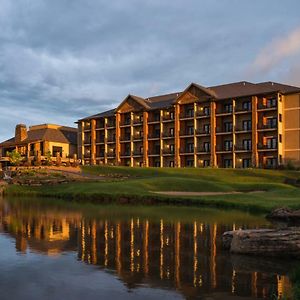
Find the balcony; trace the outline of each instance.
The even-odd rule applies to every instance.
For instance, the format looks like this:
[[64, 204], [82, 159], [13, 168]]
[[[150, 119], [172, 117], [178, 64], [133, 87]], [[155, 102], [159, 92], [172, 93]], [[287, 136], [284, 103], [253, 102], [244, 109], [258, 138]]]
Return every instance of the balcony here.
[[129, 150], [125, 150], [127, 151], [122, 152], [120, 156], [121, 158], [130, 157], [131, 155], [131, 151]]
[[143, 154], [143, 151], [137, 150], [135, 151], [133, 151], [133, 156], [138, 157], [143, 156], [144, 152]]
[[277, 130], [278, 126], [277, 128], [277, 125], [271, 124], [265, 124], [267, 125], [262, 125], [258, 126], [258, 130], [260, 131], [264, 131]]
[[96, 143], [98, 144], [102, 144], [106, 141], [105, 140], [104, 136], [100, 136], [102, 137], [96, 139]]
[[211, 151], [210, 147], [200, 147], [197, 149], [197, 153], [204, 154], [209, 154]]
[[222, 153], [231, 152], [233, 151], [233, 147], [232, 146], [230, 147], [221, 147], [217, 146], [216, 149], [216, 153]]
[[108, 124], [107, 122], [106, 128], [109, 129], [114, 129], [116, 127], [116, 123], [114, 122], [109, 122]]
[[197, 118], [209, 118], [210, 116], [210, 111], [199, 111], [201, 112], [197, 112], [196, 115]]
[[107, 139], [107, 143], [115, 143], [116, 142], [116, 138], [114, 137], [108, 137]]
[[277, 104], [273, 105], [271, 105], [265, 104], [267, 105], [262, 104], [258, 104], [257, 108], [259, 112], [260, 111], [264, 111], [273, 110], [277, 110]]
[[242, 145], [237, 145], [234, 147], [236, 152], [251, 152], [252, 150], [252, 148], [248, 146], [249, 147]]
[[160, 156], [160, 149], [159, 151], [157, 150], [151, 150], [153, 151], [148, 151], [148, 156], [150, 157], [153, 156], [151, 157], [156, 156]]
[[174, 155], [175, 154], [175, 150], [173, 149], [164, 149], [163, 151], [163, 155]]
[[174, 133], [166, 132], [168, 133], [163, 133], [162, 136], [163, 139], [172, 138], [174, 138]]
[[148, 139], [152, 139], [152, 140], [156, 139], [160, 139], [160, 132], [159, 134], [157, 133], [153, 133], [149, 135]]
[[120, 127], [129, 127], [131, 124], [131, 120], [130, 119], [128, 120], [124, 120], [122, 123], [121, 121]]
[[252, 128], [250, 127], [243, 127], [245, 128], [241, 127], [243, 128], [237, 127], [235, 129], [236, 134], [237, 133], [245, 133], [252, 132]]
[[89, 139], [84, 139], [84, 145], [91, 145], [91, 138], [87, 138]]
[[258, 150], [265, 151], [276, 151], [278, 150], [277, 145], [270, 145], [258, 144]]
[[182, 148], [184, 149], [180, 149], [180, 154], [194, 154], [194, 148]]
[[210, 133], [210, 130], [196, 130], [196, 135], [200, 135], [205, 136], [210, 135], [211, 131]]
[[233, 109], [218, 109], [216, 112], [216, 116], [222, 116], [229, 115], [233, 114]]
[[188, 130], [180, 132], [180, 137], [193, 137], [194, 136], [195, 130], [194, 129], [192, 130]]
[[217, 136], [218, 134], [221, 135], [225, 135], [232, 134], [233, 132], [232, 128], [231, 127], [229, 131], [228, 129], [217, 128], [216, 131]]
[[144, 140], [143, 139], [143, 135], [137, 135], [139, 134], [133, 136], [133, 141], [135, 142]]
[[194, 117], [194, 111], [190, 112], [188, 112], [186, 113], [180, 114], [180, 120], [186, 120], [193, 119]]
[[133, 126], [142, 126], [143, 124], [143, 118], [136, 118], [138, 119], [134, 119], [133, 122]]
[[101, 153], [97, 153], [96, 157], [99, 158], [104, 158], [105, 155], [104, 152], [99, 152]]
[[83, 131], [90, 131], [91, 129], [91, 124], [87, 125], [84, 125], [83, 129], [85, 130]]
[[250, 102], [246, 102], [244, 106], [240, 105], [237, 105], [235, 108], [235, 113], [247, 113], [252, 112], [252, 103]]
[[130, 142], [131, 140], [131, 135], [129, 134], [125, 134], [125, 135], [121, 137], [120, 142]]

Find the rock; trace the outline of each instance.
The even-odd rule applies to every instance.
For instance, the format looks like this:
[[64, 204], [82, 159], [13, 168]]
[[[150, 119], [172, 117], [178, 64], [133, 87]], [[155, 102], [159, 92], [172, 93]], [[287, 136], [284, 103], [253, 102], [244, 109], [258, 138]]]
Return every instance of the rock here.
[[274, 220], [287, 221], [287, 222], [292, 221], [299, 221], [300, 223], [300, 210], [291, 210], [290, 208], [286, 208], [282, 207], [284, 208], [279, 208], [274, 210], [269, 214], [266, 217], [266, 218]]
[[300, 258], [300, 228], [294, 227], [287, 227], [289, 228], [279, 230], [275, 229], [264, 229], [246, 230], [242, 230], [227, 232], [223, 233], [223, 241], [224, 247], [228, 247], [231, 238], [230, 253], [256, 255], [274, 257], [296, 257]]

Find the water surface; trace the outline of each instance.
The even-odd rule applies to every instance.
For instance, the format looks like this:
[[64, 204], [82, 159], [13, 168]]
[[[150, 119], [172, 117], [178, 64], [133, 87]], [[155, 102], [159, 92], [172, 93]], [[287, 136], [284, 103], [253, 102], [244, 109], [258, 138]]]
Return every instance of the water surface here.
[[221, 236], [224, 231], [241, 228], [255, 228], [272, 226], [262, 217], [236, 211], [224, 211], [213, 209], [177, 207], [94, 206], [74, 204], [55, 200], [35, 199], [6, 199], [0, 201], [0, 299], [87, 299], [228, 299], [272, 299], [275, 295], [291, 294], [291, 284], [287, 274], [295, 265], [295, 261], [284, 261], [232, 255], [222, 249]]

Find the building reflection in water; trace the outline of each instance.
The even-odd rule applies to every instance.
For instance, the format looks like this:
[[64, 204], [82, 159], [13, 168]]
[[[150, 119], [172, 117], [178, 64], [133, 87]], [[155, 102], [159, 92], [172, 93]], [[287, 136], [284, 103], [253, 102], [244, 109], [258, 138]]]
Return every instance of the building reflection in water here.
[[241, 264], [234, 263], [228, 252], [222, 250], [221, 236], [224, 231], [235, 229], [235, 224], [225, 225], [215, 223], [207, 224], [197, 221], [185, 223], [179, 221], [171, 222], [163, 220], [153, 221], [146, 219], [133, 218], [126, 220], [100, 220], [84, 218], [79, 213], [49, 213], [36, 216], [23, 215], [18, 211], [3, 209], [1, 213], [1, 230], [15, 237], [17, 251], [25, 254], [27, 250], [34, 251], [50, 255], [58, 255], [63, 252], [77, 251], [78, 259], [88, 264], [97, 265], [102, 268], [115, 271], [119, 279], [123, 281], [129, 288], [134, 288], [142, 284], [157, 287], [176, 289], [187, 297], [213, 293], [224, 293], [243, 296], [262, 297], [268, 297], [275, 292], [279, 295], [290, 289], [288, 277], [271, 272], [257, 271], [253, 268], [247, 268], [243, 259]]

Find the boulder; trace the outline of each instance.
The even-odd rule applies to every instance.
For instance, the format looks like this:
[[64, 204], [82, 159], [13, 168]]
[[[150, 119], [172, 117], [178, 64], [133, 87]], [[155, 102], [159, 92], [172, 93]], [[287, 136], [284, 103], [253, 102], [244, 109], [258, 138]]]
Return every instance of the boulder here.
[[291, 221], [295, 222], [299, 221], [300, 223], [300, 210], [293, 210], [289, 208], [284, 208], [278, 208], [274, 210], [265, 217], [272, 220], [277, 220], [290, 222]]
[[[294, 227], [289, 227], [285, 229], [263, 229], [245, 230], [241, 230], [226, 232], [223, 235], [223, 244], [225, 248], [230, 249], [231, 253], [240, 254], [258, 255], [262, 256], [275, 257], [296, 257], [300, 258], [300, 228]], [[230, 248], [228, 246], [230, 243]]]

